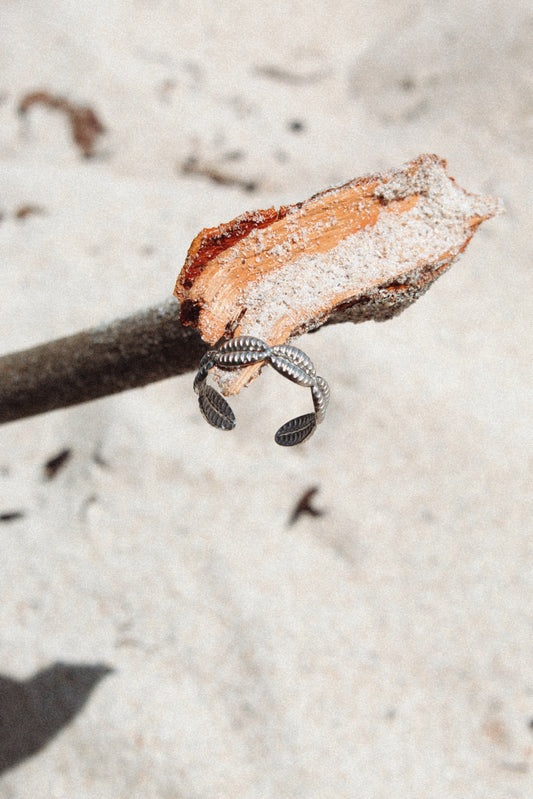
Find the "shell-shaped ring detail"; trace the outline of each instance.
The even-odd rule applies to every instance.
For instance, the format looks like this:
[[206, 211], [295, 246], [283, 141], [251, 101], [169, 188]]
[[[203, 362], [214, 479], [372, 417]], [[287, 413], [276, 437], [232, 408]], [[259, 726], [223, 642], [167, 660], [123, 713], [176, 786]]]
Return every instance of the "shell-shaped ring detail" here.
[[314, 411], [292, 419], [280, 427], [275, 436], [275, 442], [282, 446], [291, 446], [301, 443], [309, 438], [324, 419], [330, 395], [328, 383], [322, 377], [318, 376], [311, 360], [301, 349], [285, 344], [269, 347], [264, 341], [252, 336], [240, 336], [226, 342], [217, 349], [207, 352], [200, 361], [199, 368], [194, 381], [194, 389], [198, 396], [201, 413], [209, 424], [219, 429], [230, 430], [235, 427], [236, 421], [232, 410], [224, 398], [206, 382], [209, 370], [215, 367], [225, 370], [233, 370], [264, 361], [270, 364], [274, 369], [294, 383], [311, 389]]

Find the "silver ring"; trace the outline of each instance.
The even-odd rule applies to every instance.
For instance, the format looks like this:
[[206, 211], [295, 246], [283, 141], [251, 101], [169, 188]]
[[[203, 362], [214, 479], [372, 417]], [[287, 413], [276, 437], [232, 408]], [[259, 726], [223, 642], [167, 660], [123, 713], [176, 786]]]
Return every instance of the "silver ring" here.
[[213, 388], [207, 384], [208, 371], [215, 366], [224, 370], [233, 370], [264, 361], [270, 364], [274, 369], [294, 383], [311, 389], [315, 413], [308, 413], [290, 420], [279, 428], [275, 436], [276, 443], [282, 446], [293, 446], [307, 440], [324, 419], [330, 395], [329, 386], [325, 379], [317, 375], [312, 361], [301, 349], [285, 344], [270, 347], [260, 339], [250, 336], [240, 336], [224, 343], [218, 349], [207, 352], [200, 361], [199, 368], [194, 381], [194, 389], [198, 396], [201, 413], [209, 424], [219, 429], [230, 430], [234, 428], [236, 423], [234, 413], [224, 398]]

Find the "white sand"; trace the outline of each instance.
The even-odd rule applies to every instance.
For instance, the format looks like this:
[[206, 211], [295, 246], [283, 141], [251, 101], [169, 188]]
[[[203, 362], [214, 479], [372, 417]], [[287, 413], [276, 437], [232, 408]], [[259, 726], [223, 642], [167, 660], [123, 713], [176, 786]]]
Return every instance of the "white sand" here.
[[[324, 187], [431, 152], [448, 159], [449, 171], [465, 189], [502, 197], [508, 214], [483, 224], [462, 259], [414, 306], [387, 324], [338, 325], [300, 340], [333, 391], [327, 418], [307, 445], [285, 452], [272, 441], [279, 423], [310, 408], [308, 393], [268, 372], [234, 400], [238, 428], [226, 434], [209, 429], [198, 410], [190, 376], [0, 428], [0, 514], [21, 510], [22, 518], [1, 522], [0, 645], [0, 760], [14, 765], [0, 774], [0, 798], [75, 797], [87, 799], [212, 798], [528, 799], [533, 793], [533, 626], [531, 339], [532, 284], [533, 24], [525, 3], [488, 0], [470, 3], [237, 2], [7, 2], [0, 4], [0, 231], [3, 313], [0, 318], [0, 348], [6, 353], [127, 313], [170, 295], [189, 244], [198, 231], [251, 209], [301, 200]], [[34, 106], [22, 121], [15, 111], [24, 93], [43, 88], [94, 108], [107, 128], [94, 160], [81, 159], [62, 113]], [[88, 693], [75, 678], [29, 694], [30, 679], [58, 662], [113, 667]], [[236, 181], [222, 186], [180, 170], [191, 159]], [[288, 527], [295, 502], [313, 485], [319, 516], [304, 515]], [[43, 479], [43, 464], [65, 447], [73, 454], [53, 480]], [[48, 743], [20, 762], [40, 722]], [[28, 203], [43, 211], [17, 220], [15, 211]], [[63, 725], [60, 709], [87, 702]]]

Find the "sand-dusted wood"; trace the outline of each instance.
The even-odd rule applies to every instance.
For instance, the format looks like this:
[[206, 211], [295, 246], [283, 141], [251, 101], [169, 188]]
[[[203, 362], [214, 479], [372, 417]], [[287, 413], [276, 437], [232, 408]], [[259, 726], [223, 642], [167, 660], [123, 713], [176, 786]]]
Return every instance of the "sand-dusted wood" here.
[[[203, 339], [210, 344], [237, 336], [252, 335], [264, 340], [269, 346], [280, 344], [326, 323], [389, 319], [420, 297], [465, 248], [480, 223], [502, 211], [498, 199], [467, 193], [446, 174], [446, 162], [435, 155], [422, 155], [400, 168], [360, 178], [321, 192], [302, 203], [246, 213], [228, 223], [202, 231], [192, 242], [174, 291], [181, 304], [181, 324], [197, 327]], [[257, 376], [262, 366], [254, 363], [236, 375], [214, 370], [213, 375], [225, 395], [235, 394]]]

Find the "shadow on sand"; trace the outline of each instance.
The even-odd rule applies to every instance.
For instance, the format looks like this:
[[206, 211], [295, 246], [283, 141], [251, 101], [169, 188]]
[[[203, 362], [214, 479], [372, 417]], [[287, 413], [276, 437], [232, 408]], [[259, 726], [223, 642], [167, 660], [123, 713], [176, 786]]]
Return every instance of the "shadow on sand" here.
[[20, 681], [0, 676], [0, 773], [16, 765], [41, 749], [82, 710], [90, 695], [102, 678], [111, 673], [113, 669], [102, 664], [90, 665], [72, 665], [59, 662], [41, 671], [27, 681]]

